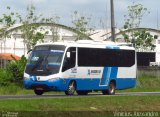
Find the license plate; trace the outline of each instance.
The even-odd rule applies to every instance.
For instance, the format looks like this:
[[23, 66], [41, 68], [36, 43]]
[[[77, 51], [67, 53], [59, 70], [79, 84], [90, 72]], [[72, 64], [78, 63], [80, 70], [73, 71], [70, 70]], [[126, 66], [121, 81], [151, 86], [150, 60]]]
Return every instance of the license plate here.
[[36, 88], [36, 90], [43, 90], [43, 88]]

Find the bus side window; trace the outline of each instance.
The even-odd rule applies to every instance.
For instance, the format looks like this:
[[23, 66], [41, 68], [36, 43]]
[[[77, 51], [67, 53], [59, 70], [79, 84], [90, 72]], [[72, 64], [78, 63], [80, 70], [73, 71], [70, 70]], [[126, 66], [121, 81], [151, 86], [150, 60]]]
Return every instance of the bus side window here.
[[[63, 64], [62, 71], [63, 72], [71, 68], [75, 67], [76, 57], [76, 48], [74, 47], [70, 47], [72, 48], [68, 48], [67, 52], [66, 52]], [[70, 53], [70, 56], [67, 56], [68, 53]]]

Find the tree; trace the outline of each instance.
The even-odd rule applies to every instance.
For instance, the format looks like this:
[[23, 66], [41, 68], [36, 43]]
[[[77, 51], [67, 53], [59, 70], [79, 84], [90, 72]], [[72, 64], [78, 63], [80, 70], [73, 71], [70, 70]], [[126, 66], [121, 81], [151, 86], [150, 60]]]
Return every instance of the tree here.
[[154, 35], [154, 36], [150, 34], [151, 33], [146, 30], [141, 30], [139, 31], [135, 31], [134, 34], [135, 40], [136, 48], [140, 50], [154, 50], [156, 46], [152, 43], [153, 41], [153, 39], [157, 39], [157, 35]]
[[3, 14], [3, 16], [4, 17], [0, 18], [0, 22], [2, 26], [2, 28], [0, 28], [0, 37], [2, 40], [2, 42], [3, 40], [5, 45], [6, 39], [6, 38], [10, 37], [10, 34], [8, 33], [8, 29], [15, 24], [16, 20], [12, 17], [14, 17], [14, 13], [12, 12], [10, 12], [10, 7], [7, 7], [7, 10], [9, 10], [9, 13], [7, 14]]
[[81, 15], [76, 11], [74, 11], [74, 13], [72, 17], [73, 17], [72, 24], [73, 24], [73, 28], [79, 31], [81, 33], [78, 33], [77, 38], [77, 40], [83, 39], [87, 36], [85, 35], [89, 36], [91, 30], [92, 31], [95, 29], [91, 28], [91, 27], [89, 23], [91, 19], [91, 18]]
[[128, 15], [124, 15], [125, 19], [125, 22], [124, 29], [129, 29], [138, 28], [139, 27], [142, 20], [143, 16], [149, 14], [150, 13], [147, 8], [143, 7], [143, 5], [141, 4], [137, 4], [133, 3], [133, 5], [129, 6], [128, 7]]
[[[145, 30], [133, 30], [138, 28], [139, 28], [139, 27], [144, 16], [145, 15], [149, 14], [150, 13], [147, 8], [143, 7], [143, 5], [141, 4], [137, 4], [133, 3], [133, 5], [129, 6], [128, 7], [128, 14], [124, 16], [125, 18], [124, 30], [129, 30], [127, 31], [121, 31], [122, 36], [124, 37], [125, 42], [129, 43], [133, 43], [133, 44], [136, 48], [140, 50], [144, 49], [148, 49], [153, 50], [155, 47], [153, 43], [152, 43], [155, 38], [153, 37], [157, 37], [155, 35], [151, 35], [149, 31]], [[130, 37], [132, 38], [129, 38]]]
[[[2, 26], [2, 28], [0, 28], [0, 32], [1, 46], [1, 53], [2, 51], [2, 43], [5, 43], [3, 44], [4, 46], [4, 54], [6, 50], [5, 51], [6, 47], [6, 40], [8, 37], [9, 39], [11, 35], [8, 31], [8, 29], [14, 25], [16, 21], [14, 17], [15, 15], [16, 14], [10, 11], [11, 9], [8, 5], [7, 9], [8, 13], [7, 14], [3, 14], [2, 18], [0, 18], [0, 22]], [[6, 67], [6, 61], [4, 61], [4, 67]], [[2, 64], [1, 66], [2, 69]], [[0, 62], [2, 63], [2, 61]]]
[[54, 16], [50, 18], [46, 18], [45, 21], [45, 23], [51, 23], [50, 28], [50, 30], [52, 34], [52, 42], [55, 42], [59, 40], [60, 38], [59, 34], [58, 33], [59, 29], [60, 28], [55, 25], [59, 22], [60, 17], [58, 16]]
[[[41, 32], [42, 28], [40, 28], [40, 24], [39, 23], [43, 21], [42, 15], [37, 16], [35, 13], [35, 8], [33, 5], [29, 6], [27, 8], [27, 14], [25, 18], [23, 19], [21, 15], [18, 14], [17, 16], [19, 19], [19, 20], [22, 24], [21, 28], [22, 36], [23, 40], [24, 38], [24, 49], [26, 44], [27, 50], [29, 50], [35, 46], [35, 45], [38, 41], [43, 42], [45, 31], [43, 34], [42, 31]], [[38, 30], [39, 28], [40, 30]]]

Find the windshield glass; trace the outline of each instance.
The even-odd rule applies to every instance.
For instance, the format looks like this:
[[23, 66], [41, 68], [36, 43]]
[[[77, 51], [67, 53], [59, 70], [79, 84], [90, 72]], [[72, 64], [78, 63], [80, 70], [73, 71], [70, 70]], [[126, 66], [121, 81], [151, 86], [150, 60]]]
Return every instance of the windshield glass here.
[[64, 52], [65, 51], [59, 50], [34, 50], [31, 54], [28, 60], [28, 62], [26, 68], [26, 73], [30, 74], [31, 75], [49, 75], [54, 74], [59, 72], [60, 67]]
[[41, 64], [43, 62], [44, 63], [45, 61], [45, 64], [56, 65], [60, 65], [61, 63], [61, 62], [63, 55], [63, 51], [59, 51], [55, 50], [56, 51], [51, 50], [49, 51], [33, 51], [29, 58], [28, 63], [29, 64], [34, 64], [32, 65], [37, 64]]

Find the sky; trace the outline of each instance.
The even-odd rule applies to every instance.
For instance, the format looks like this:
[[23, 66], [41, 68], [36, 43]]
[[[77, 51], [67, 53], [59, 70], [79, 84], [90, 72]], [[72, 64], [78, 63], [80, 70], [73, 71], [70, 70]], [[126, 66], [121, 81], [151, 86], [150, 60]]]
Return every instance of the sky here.
[[[6, 13], [6, 6], [10, 6], [12, 11], [14, 12], [18, 12], [23, 16], [25, 16], [27, 6], [33, 4], [36, 8], [36, 13], [39, 14], [43, 14], [44, 17], [60, 16], [59, 24], [60, 23], [64, 25], [71, 26], [72, 24], [72, 16], [74, 11], [78, 11], [80, 14], [91, 18], [90, 23], [90, 25], [95, 27], [98, 28], [109, 28], [110, 26], [110, 0], [0, 0], [0, 16], [1, 18], [2, 14]], [[153, 28], [160, 29], [160, 0], [114, 0], [115, 18], [115, 23], [117, 28], [119, 28], [123, 27], [124, 23], [124, 17], [127, 13], [127, 7], [131, 5], [132, 5], [134, 1], [136, 4], [140, 3], [150, 11], [150, 14], [146, 15], [143, 17], [142, 22], [140, 26], [141, 27]]]

